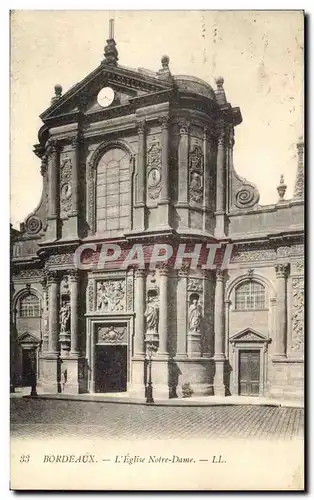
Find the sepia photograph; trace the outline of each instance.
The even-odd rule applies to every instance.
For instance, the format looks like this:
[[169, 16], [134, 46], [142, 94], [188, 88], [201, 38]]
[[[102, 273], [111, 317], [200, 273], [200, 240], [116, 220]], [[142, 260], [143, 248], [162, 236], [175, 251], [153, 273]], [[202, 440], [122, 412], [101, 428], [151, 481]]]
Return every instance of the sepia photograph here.
[[265, 490], [304, 491], [304, 170], [305, 154], [304, 115], [304, 11], [168, 10], [11, 10], [10, 15], [10, 481], [10, 490], [191, 491]]

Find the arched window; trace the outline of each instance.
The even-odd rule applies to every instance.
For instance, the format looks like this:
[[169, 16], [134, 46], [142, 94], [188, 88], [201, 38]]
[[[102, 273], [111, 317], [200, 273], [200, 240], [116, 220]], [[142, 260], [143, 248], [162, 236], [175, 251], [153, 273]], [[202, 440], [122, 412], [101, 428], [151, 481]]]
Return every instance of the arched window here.
[[119, 230], [129, 228], [129, 220], [131, 197], [130, 162], [130, 155], [122, 149], [118, 148], [113, 148], [104, 153], [99, 162], [97, 167], [96, 190], [96, 228], [97, 232], [101, 232], [111, 230]]
[[40, 317], [40, 302], [38, 298], [35, 294], [31, 293], [29, 293], [29, 294], [21, 298], [19, 304], [19, 313], [20, 317]]
[[245, 310], [258, 310], [265, 309], [265, 287], [261, 283], [251, 280], [240, 284], [235, 291], [235, 309], [244, 311]]

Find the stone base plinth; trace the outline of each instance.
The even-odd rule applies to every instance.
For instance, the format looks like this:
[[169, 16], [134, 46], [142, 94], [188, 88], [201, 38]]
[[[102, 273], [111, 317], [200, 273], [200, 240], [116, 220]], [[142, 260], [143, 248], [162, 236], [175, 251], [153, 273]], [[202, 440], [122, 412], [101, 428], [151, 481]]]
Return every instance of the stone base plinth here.
[[77, 394], [85, 392], [82, 387], [82, 384], [84, 384], [84, 377], [82, 377], [82, 365], [84, 365], [84, 358], [77, 355], [74, 356], [70, 354], [68, 356], [61, 359], [61, 392], [67, 394]]
[[202, 349], [201, 338], [201, 334], [196, 332], [189, 332], [187, 341], [188, 340], [187, 344], [188, 348], [188, 353], [189, 357], [200, 357], [201, 355]]
[[215, 359], [215, 366], [214, 387], [214, 395], [221, 396], [226, 396], [225, 377], [225, 359]]
[[40, 388], [40, 392], [47, 393], [56, 393], [61, 392], [60, 377], [60, 360], [58, 354], [49, 354], [49, 353], [44, 356], [40, 357], [39, 361], [40, 365], [40, 377], [38, 380], [38, 388]]

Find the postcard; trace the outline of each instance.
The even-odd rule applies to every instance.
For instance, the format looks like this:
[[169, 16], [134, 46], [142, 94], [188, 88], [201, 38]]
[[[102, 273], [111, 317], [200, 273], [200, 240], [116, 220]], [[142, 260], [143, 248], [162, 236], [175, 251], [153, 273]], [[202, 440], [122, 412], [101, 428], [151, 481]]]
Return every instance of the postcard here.
[[190, 491], [252, 490], [304, 491], [304, 11], [171, 11], [15, 10], [10, 12], [11, 48], [10, 402], [11, 462], [10, 485], [11, 490]]

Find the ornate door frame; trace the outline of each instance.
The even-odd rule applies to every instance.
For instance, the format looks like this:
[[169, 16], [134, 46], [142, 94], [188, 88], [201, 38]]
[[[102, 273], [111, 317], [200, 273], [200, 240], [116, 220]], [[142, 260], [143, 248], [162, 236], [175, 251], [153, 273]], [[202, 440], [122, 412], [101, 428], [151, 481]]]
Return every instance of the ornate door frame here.
[[[108, 331], [117, 329], [116, 334], [113, 332], [100, 344], [105, 345], [127, 345], [127, 390], [131, 382], [132, 343], [134, 330], [133, 325], [133, 314], [125, 313], [119, 314], [113, 314], [102, 316], [94, 314], [87, 317], [87, 335], [86, 354], [88, 369], [88, 392], [95, 393], [95, 351], [98, 340], [99, 328], [108, 328]], [[119, 335], [119, 327], [125, 327], [126, 331], [123, 335]]]
[[251, 328], [247, 328], [233, 335], [229, 340], [231, 345], [230, 354], [230, 362], [232, 369], [232, 378], [230, 386], [232, 395], [239, 395], [239, 373], [240, 351], [259, 350], [260, 352], [260, 375], [259, 396], [263, 396], [264, 394], [267, 381], [267, 358], [268, 345], [271, 341], [271, 339]]

